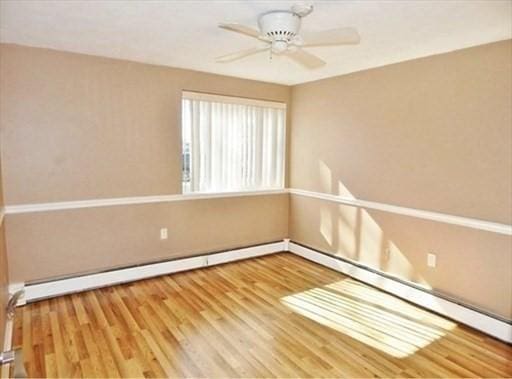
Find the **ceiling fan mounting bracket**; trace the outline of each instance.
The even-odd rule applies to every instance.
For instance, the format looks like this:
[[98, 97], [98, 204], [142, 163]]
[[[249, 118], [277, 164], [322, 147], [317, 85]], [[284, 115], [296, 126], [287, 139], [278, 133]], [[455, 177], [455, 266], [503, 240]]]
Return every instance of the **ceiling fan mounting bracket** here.
[[302, 18], [312, 13], [314, 8], [312, 4], [297, 4], [292, 6], [291, 11], [295, 14]]

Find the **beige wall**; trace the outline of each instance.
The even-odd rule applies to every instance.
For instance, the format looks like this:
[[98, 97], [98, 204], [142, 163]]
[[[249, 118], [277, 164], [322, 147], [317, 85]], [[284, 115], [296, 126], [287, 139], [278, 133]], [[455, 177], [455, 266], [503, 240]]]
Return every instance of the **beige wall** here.
[[336, 194], [352, 193], [356, 198], [512, 224], [512, 105], [512, 41], [501, 42], [411, 61], [305, 84], [293, 87], [292, 102], [291, 164], [290, 181], [292, 187]]
[[[0, 45], [0, 124], [3, 135], [2, 147], [6, 205], [89, 199], [181, 193], [181, 168], [180, 106], [182, 89], [289, 102], [290, 87], [183, 70], [62, 52], [10, 45]], [[11, 282], [28, 281], [136, 263], [279, 240], [287, 236], [288, 197], [280, 195], [238, 198], [232, 201], [222, 199], [62, 211], [7, 216], [6, 223]], [[159, 241], [160, 227], [169, 227], [169, 240]]]
[[[355, 197], [361, 199], [511, 224], [512, 215], [512, 41], [505, 41], [296, 86], [292, 90], [292, 114], [290, 187]], [[512, 239], [506, 236], [380, 212], [367, 212], [354, 208], [330, 204], [324, 201], [292, 196], [290, 207], [290, 239], [322, 250], [360, 261], [403, 278], [427, 284], [435, 290], [451, 295], [501, 316], [512, 318]], [[438, 267], [434, 270], [426, 268], [426, 255], [430, 250], [438, 254]], [[390, 257], [385, 256], [387, 246], [392, 246]]]
[[[0, 96], [0, 119], [6, 204], [18, 204], [117, 197], [180, 193], [180, 91], [184, 89], [289, 102], [292, 122], [289, 141], [290, 187], [306, 189], [505, 223], [512, 222], [512, 114], [512, 42], [506, 41], [292, 87], [288, 87], [176, 69], [54, 51], [8, 45], [0, 46], [0, 88], [10, 96]], [[24, 214], [6, 216], [6, 226], [11, 282], [29, 281], [279, 240], [288, 236], [298, 242], [370, 265], [399, 277], [422, 284], [504, 317], [512, 318], [512, 244], [511, 237], [380, 212], [371, 212], [295, 196], [264, 196], [111, 207]], [[438, 269], [426, 268], [426, 255], [430, 250], [438, 254]], [[158, 240], [159, 228], [169, 227], [169, 241]]]
[[[8, 243], [10, 277], [13, 282], [42, 279], [109, 268], [215, 251], [280, 240], [287, 236], [288, 195], [278, 195], [186, 201], [157, 204], [106, 207], [12, 215], [7, 218]], [[159, 230], [162, 226], [169, 228], [169, 240], [159, 240]]]
[[0, 97], [0, 121], [3, 133], [4, 183], [5, 200], [7, 205], [115, 197], [172, 194], [181, 192], [181, 154], [180, 115], [181, 93], [182, 89], [288, 102], [290, 89], [284, 86], [190, 71], [90, 56], [3, 44], [0, 48], [0, 83], [4, 96]]
[[[420, 284], [442, 294], [508, 319], [512, 318], [512, 248], [510, 236], [377, 211], [368, 212], [359, 208], [331, 203], [321, 200], [292, 196], [290, 203], [290, 238], [294, 241], [322, 251], [353, 260], [403, 279]], [[432, 269], [426, 266], [426, 254], [431, 251], [437, 253], [437, 269]]]

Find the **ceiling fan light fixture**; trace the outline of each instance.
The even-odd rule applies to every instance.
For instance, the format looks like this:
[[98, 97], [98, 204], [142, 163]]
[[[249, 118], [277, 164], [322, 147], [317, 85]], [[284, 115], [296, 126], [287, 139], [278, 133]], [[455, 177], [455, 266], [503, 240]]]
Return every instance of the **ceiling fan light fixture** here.
[[281, 40], [276, 40], [272, 42], [272, 52], [278, 54], [282, 53], [288, 49], [288, 42]]

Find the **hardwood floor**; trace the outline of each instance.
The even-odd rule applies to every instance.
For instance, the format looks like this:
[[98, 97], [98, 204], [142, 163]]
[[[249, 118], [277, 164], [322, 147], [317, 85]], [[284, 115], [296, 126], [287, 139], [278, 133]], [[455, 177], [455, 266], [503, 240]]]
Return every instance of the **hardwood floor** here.
[[431, 313], [335, 272], [288, 253], [283, 253], [254, 259], [160, 277], [43, 301], [19, 308], [15, 321], [14, 345], [23, 349], [27, 374], [33, 377], [346, 377], [512, 377], [512, 347], [477, 332]]

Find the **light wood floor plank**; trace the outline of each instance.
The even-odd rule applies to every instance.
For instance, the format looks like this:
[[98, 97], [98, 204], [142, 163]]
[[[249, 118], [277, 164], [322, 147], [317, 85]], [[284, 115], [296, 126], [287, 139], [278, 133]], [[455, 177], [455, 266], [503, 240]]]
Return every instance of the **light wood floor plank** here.
[[61, 297], [27, 305], [18, 309], [14, 325], [14, 347], [23, 349], [26, 369], [30, 377], [237, 377], [252, 378], [261, 377], [512, 377], [512, 347], [467, 327], [432, 313], [338, 273], [288, 253], [282, 253], [269, 256], [155, 278]]

